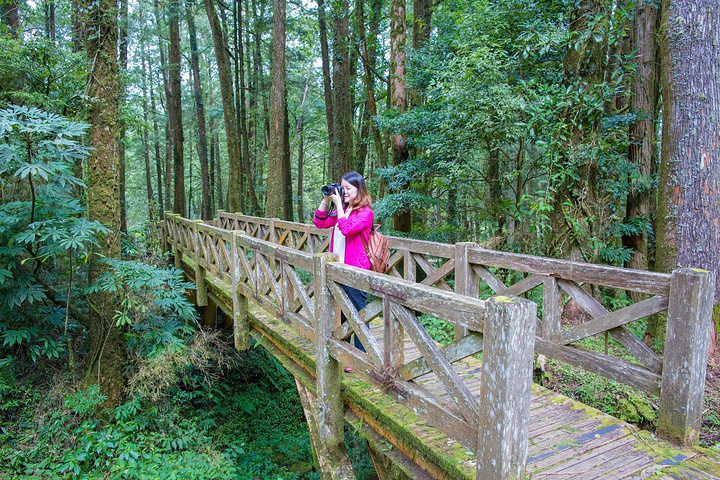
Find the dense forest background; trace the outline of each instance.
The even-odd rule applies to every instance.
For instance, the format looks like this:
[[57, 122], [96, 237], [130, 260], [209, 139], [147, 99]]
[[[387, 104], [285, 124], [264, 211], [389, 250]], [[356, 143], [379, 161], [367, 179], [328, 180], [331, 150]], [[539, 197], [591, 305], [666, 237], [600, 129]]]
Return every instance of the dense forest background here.
[[[720, 262], [720, 81], [718, 75], [720, 7], [712, 0], [362, 0], [353, 1], [219, 0], [0, 0], [0, 448], [3, 474], [68, 475], [109, 471], [130, 477], [146, 455], [169, 468], [202, 461], [221, 478], [243, 461], [247, 472], [269, 460], [239, 441], [213, 437], [217, 449], [201, 447], [214, 426], [253, 412], [256, 406], [219, 379], [234, 378], [246, 358], [227, 351], [218, 333], [203, 332], [183, 295], [186, 286], [147, 234], [165, 210], [209, 220], [219, 210], [309, 222], [320, 198], [319, 187], [354, 169], [368, 178], [376, 217], [386, 233], [443, 242], [473, 241], [489, 248], [664, 272], [685, 266], [716, 271]], [[639, 334], [654, 349], [663, 346], [664, 322], [659, 316], [648, 319]], [[315, 473], [281, 467], [283, 478], [309, 478]], [[307, 440], [297, 447], [300, 463], [312, 463]], [[716, 282], [715, 331], [720, 324], [720, 277]], [[263, 372], [279, 375], [269, 359], [255, 361]], [[715, 444], [720, 418], [712, 418], [707, 426]], [[271, 380], [271, 390], [288, 391], [293, 387]], [[633, 421], [652, 420], [652, 413], [637, 414]], [[231, 397], [234, 407], [217, 411]], [[195, 444], [182, 444], [192, 430]], [[45, 428], [31, 434], [27, 424]]]

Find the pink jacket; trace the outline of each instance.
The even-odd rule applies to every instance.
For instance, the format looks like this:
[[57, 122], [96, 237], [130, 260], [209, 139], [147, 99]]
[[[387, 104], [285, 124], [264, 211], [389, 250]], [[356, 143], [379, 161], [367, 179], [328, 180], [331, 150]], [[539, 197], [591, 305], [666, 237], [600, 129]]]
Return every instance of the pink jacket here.
[[[353, 210], [347, 218], [340, 218], [339, 220], [335, 211], [330, 215], [323, 211], [317, 210], [314, 219], [314, 225], [319, 228], [328, 228], [333, 227], [337, 224], [338, 228], [346, 238], [345, 259], [345, 264], [367, 269], [371, 267], [361, 236], [368, 241], [372, 227], [374, 216], [372, 209], [366, 206], [357, 210]], [[332, 253], [334, 237], [334, 228], [330, 241], [330, 248]]]

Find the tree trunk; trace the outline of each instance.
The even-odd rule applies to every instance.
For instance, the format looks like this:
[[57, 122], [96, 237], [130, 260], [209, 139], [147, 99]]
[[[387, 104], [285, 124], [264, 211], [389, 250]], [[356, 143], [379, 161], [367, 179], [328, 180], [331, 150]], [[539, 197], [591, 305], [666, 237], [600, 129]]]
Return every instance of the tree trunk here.
[[336, 147], [335, 156], [330, 158], [334, 164], [334, 169], [330, 171], [333, 179], [338, 180], [341, 175], [352, 170], [353, 140], [353, 109], [351, 93], [351, 78], [352, 68], [349, 52], [350, 39], [349, 28], [349, 8], [347, 0], [339, 0], [333, 3], [333, 11], [335, 35], [334, 42], [333, 91], [333, 134]]
[[[405, 0], [391, 0], [390, 21], [390, 94], [391, 106], [401, 113], [405, 113], [407, 106], [407, 97], [405, 76], [406, 48], [406, 7]], [[393, 135], [392, 152], [393, 166], [399, 166], [408, 159], [408, 150], [405, 136], [397, 133]], [[393, 216], [394, 228], [399, 231], [409, 233], [412, 225], [411, 212], [407, 207], [404, 211], [398, 212]]]
[[490, 141], [487, 146], [488, 150], [487, 180], [488, 186], [488, 200], [487, 209], [492, 219], [494, 234], [500, 234], [504, 225], [504, 216], [501, 209], [502, 199], [502, 192], [500, 176], [500, 148], [495, 141]]
[[305, 219], [304, 215], [303, 186], [303, 173], [304, 151], [304, 132], [301, 130], [299, 134], [298, 151], [298, 160], [297, 197], [298, 201], [297, 206], [298, 222], [303, 223]]
[[210, 207], [210, 186], [208, 172], [208, 160], [206, 130], [205, 111], [203, 99], [199, 65], [199, 58], [197, 46], [197, 40], [192, 3], [188, 2], [186, 14], [191, 53], [191, 65], [193, 78], [195, 102], [197, 116], [198, 132], [198, 150], [201, 173], [202, 187], [201, 217], [206, 220], [212, 219], [212, 215]]
[[159, 130], [158, 126], [156, 105], [155, 101], [153, 76], [152, 69], [149, 73], [150, 92], [149, 91], [153, 121], [154, 143], [155, 161], [157, 180], [157, 207], [159, 215], [159, 218], [162, 218], [163, 208], [163, 190], [162, 159], [160, 150], [159, 135]]
[[364, 75], [364, 82], [366, 93], [365, 115], [373, 135], [373, 142], [377, 159], [377, 165], [382, 168], [386, 165], [386, 155], [380, 131], [376, 123], [373, 119], [377, 116], [377, 108], [375, 94], [374, 72], [376, 61], [376, 47], [379, 24], [378, 20], [380, 7], [379, 0], [374, 1], [374, 6], [373, 17], [371, 21], [371, 40], [369, 43], [365, 35], [364, 14], [364, 2], [361, 0], [356, 0], [355, 9], [357, 25]]
[[126, 124], [122, 110], [125, 108], [126, 96], [125, 80], [126, 76], [128, 61], [128, 0], [120, 0], [119, 42], [120, 72], [121, 83], [120, 90], [120, 105], [121, 111], [118, 119], [120, 135], [119, 144], [119, 162], [121, 218], [121, 232], [127, 232], [126, 188], [126, 147], [125, 143], [126, 133]]
[[236, 53], [235, 57], [237, 98], [238, 104], [238, 117], [239, 133], [241, 144], [241, 158], [243, 183], [244, 189], [242, 193], [243, 203], [247, 197], [249, 203], [249, 214], [253, 215], [259, 213], [260, 209], [255, 191], [255, 182], [250, 154], [246, 107], [244, 63], [245, 52], [242, 40], [243, 24], [241, 5], [236, 2], [234, 7], [235, 9], [236, 27], [235, 35]]
[[298, 145], [298, 164], [297, 195], [298, 203], [297, 207], [298, 217], [298, 222], [303, 223], [304, 218], [303, 207], [303, 164], [304, 146], [303, 142], [304, 138], [304, 127], [306, 103], [309, 95], [312, 76], [309, 76], [306, 81], [296, 121], [295, 130], [289, 156], [290, 162], [293, 157], [295, 146]]
[[165, 135], [166, 139], [164, 177], [164, 198], [164, 209], [169, 211], [172, 210], [172, 204], [170, 194], [172, 182], [172, 137], [170, 123], [170, 117], [171, 89], [167, 63], [165, 59], [165, 48], [162, 35], [162, 23], [163, 17], [160, 12], [159, 1], [155, 0], [154, 6], [156, 21], [156, 28], [158, 40], [158, 48], [160, 56], [160, 64], [162, 75], [164, 91], [165, 95], [160, 97], [160, 102], [166, 113]]
[[[633, 36], [633, 48], [637, 53], [635, 76], [632, 86], [632, 111], [638, 114], [638, 120], [630, 126], [630, 142], [628, 154], [628, 160], [637, 166], [637, 174], [642, 177], [637, 186], [631, 190], [627, 198], [625, 224], [650, 224], [650, 207], [652, 191], [651, 179], [653, 159], [655, 155], [656, 129], [655, 115], [659, 83], [656, 77], [657, 48], [655, 40], [657, 32], [657, 4], [642, 2], [636, 5], [636, 13]], [[648, 239], [649, 229], [644, 229], [622, 237], [623, 246], [632, 249], [632, 256], [626, 267], [644, 270], [648, 269]], [[631, 291], [634, 300], [639, 301], [641, 296]]]
[[150, 223], [155, 221], [155, 210], [154, 205], [150, 161], [148, 125], [149, 121], [147, 95], [147, 81], [146, 52], [143, 44], [141, 52], [142, 84], [142, 98], [143, 120], [142, 133], [144, 158], [145, 162], [146, 186], [149, 219]]
[[[335, 153], [336, 149], [334, 130], [333, 98], [330, 72], [329, 53], [327, 37], [327, 30], [325, 18], [324, 4], [323, 0], [317, 0], [318, 8], [319, 36], [321, 48], [321, 56], [323, 75], [323, 81], [326, 119], [328, 134], [329, 156], [331, 159], [336, 157]], [[333, 179], [334, 170], [330, 168], [328, 178]]]
[[272, 67], [272, 85], [270, 93], [271, 100], [269, 142], [269, 152], [267, 180], [266, 216], [270, 218], [278, 218], [285, 217], [284, 199], [286, 187], [285, 183], [286, 175], [285, 149], [287, 132], [285, 122], [286, 108], [285, 85], [285, 49], [286, 33], [285, 29], [286, 9], [286, 0], [273, 0]]
[[[431, 30], [432, 6], [432, 0], [413, 0], [413, 23], [412, 42], [413, 50], [417, 51], [425, 46], [429, 42]], [[409, 101], [411, 108], [422, 105], [424, 102], [422, 98], [422, 93], [416, 87], [409, 90]]]
[[[720, 90], [717, 83], [717, 60], [720, 56], [720, 11], [715, 0], [694, 0], [684, 2], [670, 1], [665, 4], [660, 27], [660, 52], [662, 76], [663, 124], [659, 187], [656, 270], [668, 272], [679, 267], [700, 268], [716, 272], [720, 261], [720, 138]], [[716, 276], [714, 325], [720, 320], [720, 276]], [[658, 329], [657, 334], [662, 338], [664, 329]], [[712, 345], [713, 350], [715, 337], [713, 332]]]
[[181, 85], [181, 54], [179, 25], [180, 11], [180, 0], [171, 0], [169, 4], [169, 16], [168, 20], [170, 45], [169, 52], [169, 77], [171, 88], [171, 98], [169, 102], [169, 114], [173, 143], [174, 193], [174, 212], [183, 216], [187, 217], [184, 171], [184, 136], [182, 118]]
[[[117, 47], [118, 37], [118, 12], [116, 3], [111, 0], [99, 0], [86, 3], [86, 49], [88, 66], [87, 93], [92, 100], [89, 109], [90, 130], [88, 143], [94, 148], [87, 162], [87, 215], [89, 220], [100, 221], [110, 229], [109, 233], [100, 235], [97, 253], [107, 258], [120, 258], [119, 135], [118, 119], [120, 111]], [[115, 296], [106, 292], [88, 295], [89, 310], [89, 358], [85, 382], [99, 385], [102, 392], [107, 395], [107, 404], [113, 407], [121, 402], [125, 383], [123, 373], [126, 361], [126, 347], [121, 331], [116, 325], [113, 316], [117, 308]], [[89, 281], [93, 282], [107, 269], [97, 254], [89, 255], [88, 273]]]
[[46, 38], [50, 40], [53, 43], [55, 43], [56, 37], [56, 6], [54, 0], [46, 0], [44, 5], [45, 17], [45, 24]]
[[226, 48], [227, 43], [222, 26], [218, 17], [213, 0], [203, 0], [211, 27], [220, 83], [226, 134], [229, 166], [229, 173], [227, 199], [227, 208], [232, 212], [240, 211], [241, 201], [241, 193], [239, 189], [241, 170], [241, 161], [238, 146], [237, 129], [233, 93], [233, 83], [229, 58], [229, 54]]

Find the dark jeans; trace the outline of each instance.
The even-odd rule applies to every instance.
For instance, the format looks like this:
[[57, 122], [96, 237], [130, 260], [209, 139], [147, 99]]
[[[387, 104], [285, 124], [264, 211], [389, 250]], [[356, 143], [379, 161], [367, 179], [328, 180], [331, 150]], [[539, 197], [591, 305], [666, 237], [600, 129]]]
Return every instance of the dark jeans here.
[[[348, 296], [354, 307], [359, 312], [367, 306], [367, 293], [358, 289], [344, 285], [341, 285]], [[354, 333], [354, 346], [365, 353], [366, 351], [364, 347], [356, 335]], [[341, 317], [341, 321], [344, 322], [347, 320], [343, 312]], [[348, 337], [348, 343], [350, 341]]]

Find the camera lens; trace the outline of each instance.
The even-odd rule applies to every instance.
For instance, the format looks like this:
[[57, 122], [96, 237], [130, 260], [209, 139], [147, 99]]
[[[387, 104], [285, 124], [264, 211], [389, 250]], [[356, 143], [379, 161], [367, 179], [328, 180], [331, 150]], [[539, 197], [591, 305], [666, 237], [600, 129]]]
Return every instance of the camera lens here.
[[323, 195], [329, 195], [331, 194], [333, 189], [328, 185], [324, 185], [326, 186], [322, 186], [321, 191]]

